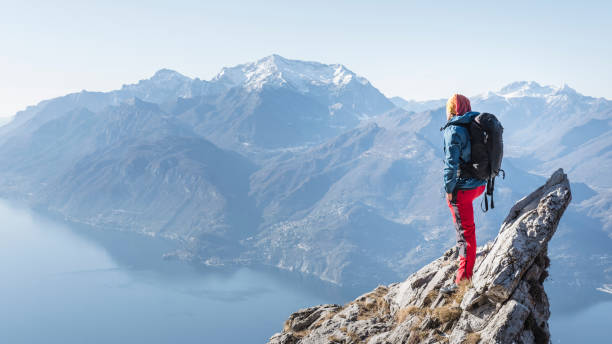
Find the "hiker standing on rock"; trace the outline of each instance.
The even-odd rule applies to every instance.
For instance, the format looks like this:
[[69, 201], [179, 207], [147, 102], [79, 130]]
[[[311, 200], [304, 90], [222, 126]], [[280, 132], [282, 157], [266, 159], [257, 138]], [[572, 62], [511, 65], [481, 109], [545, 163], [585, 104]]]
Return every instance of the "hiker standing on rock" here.
[[443, 129], [445, 159], [444, 160], [444, 186], [446, 194], [446, 200], [452, 216], [456, 231], [457, 245], [459, 249], [460, 261], [454, 285], [440, 289], [441, 293], [451, 293], [455, 291], [459, 282], [464, 279], [471, 279], [476, 255], [476, 243], [473, 202], [478, 197], [485, 191], [486, 180], [475, 178], [462, 171], [461, 166], [471, 161], [471, 148], [470, 135], [466, 126], [480, 113], [471, 111], [471, 106], [468, 98], [459, 94], [455, 94], [448, 100], [446, 108], [447, 123]]

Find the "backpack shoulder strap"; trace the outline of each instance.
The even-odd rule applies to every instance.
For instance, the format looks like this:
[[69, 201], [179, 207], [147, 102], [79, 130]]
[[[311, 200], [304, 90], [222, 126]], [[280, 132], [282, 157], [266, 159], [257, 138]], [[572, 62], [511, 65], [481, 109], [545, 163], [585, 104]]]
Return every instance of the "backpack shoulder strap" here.
[[442, 131], [448, 127], [454, 125], [454, 126], [458, 126], [466, 128], [468, 128], [469, 124], [465, 123], [459, 123], [451, 122], [453, 123], [448, 123], [444, 125], [444, 126], [440, 128], [440, 131]]

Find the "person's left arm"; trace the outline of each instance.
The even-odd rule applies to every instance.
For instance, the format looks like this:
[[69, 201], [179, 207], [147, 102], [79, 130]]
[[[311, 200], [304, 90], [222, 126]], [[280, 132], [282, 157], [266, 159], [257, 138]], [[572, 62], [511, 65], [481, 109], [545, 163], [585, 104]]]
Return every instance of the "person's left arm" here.
[[462, 143], [462, 137], [456, 128], [449, 127], [444, 130], [444, 148], [445, 153], [444, 166], [444, 184], [447, 200], [451, 201], [453, 192], [454, 192], [457, 182], [457, 172], [459, 167]]

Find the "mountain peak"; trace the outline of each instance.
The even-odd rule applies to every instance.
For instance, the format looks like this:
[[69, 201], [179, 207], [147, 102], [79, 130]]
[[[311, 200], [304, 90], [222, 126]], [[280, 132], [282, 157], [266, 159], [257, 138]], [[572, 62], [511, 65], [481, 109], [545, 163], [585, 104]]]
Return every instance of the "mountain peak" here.
[[178, 97], [191, 97], [192, 93], [191, 88], [196, 80], [192, 79], [173, 70], [167, 69], [160, 69], [151, 78], [139, 80], [138, 83], [123, 85], [121, 89], [117, 91], [113, 91], [115, 98], [115, 102], [120, 102], [133, 97], [137, 97], [147, 102], [160, 103], [166, 101], [175, 99]]
[[563, 86], [559, 87], [548, 85], [542, 85], [534, 81], [518, 81], [509, 84], [503, 87], [497, 92], [494, 93], [505, 98], [526, 97], [541, 97], [561, 95], [570, 95], [579, 94], [574, 89], [565, 84]]
[[180, 73], [170, 69], [163, 68], [159, 70], [150, 78], [150, 80], [158, 82], [164, 82], [172, 80], [181, 80], [185, 81], [190, 80], [190, 78], [185, 76]]
[[574, 89], [572, 88], [568, 85], [564, 83], [561, 87], [557, 89], [556, 94], [569, 94], [573, 95], [574, 94], [578, 94], [578, 92]]
[[534, 81], [518, 81], [507, 85], [501, 88], [498, 94], [508, 97], [538, 96], [549, 95], [555, 92], [556, 88], [551, 86], [543, 86], [538, 83]]
[[255, 63], [265, 62], [274, 63], [274, 64], [283, 63], [290, 61], [289, 59], [283, 57], [283, 56], [276, 54], [273, 54], [266, 56], [256, 61], [258, 62]]
[[251, 90], [260, 89], [265, 85], [277, 87], [288, 84], [306, 93], [312, 87], [322, 86], [339, 89], [354, 81], [364, 85], [370, 84], [365, 78], [358, 76], [343, 65], [339, 64], [325, 64], [317, 62], [288, 59], [277, 54], [272, 54], [253, 62], [225, 68], [212, 80], [221, 82], [230, 87], [241, 85]]

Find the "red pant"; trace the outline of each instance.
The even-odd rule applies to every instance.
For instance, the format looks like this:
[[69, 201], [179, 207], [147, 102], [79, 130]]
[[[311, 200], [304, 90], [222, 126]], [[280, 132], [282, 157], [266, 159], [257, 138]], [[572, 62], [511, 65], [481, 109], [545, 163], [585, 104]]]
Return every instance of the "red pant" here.
[[458, 283], [463, 279], [471, 279], [475, 262], [477, 242], [476, 244], [474, 217], [473, 207], [472, 202], [485, 191], [485, 185], [472, 189], [458, 190], [456, 195], [452, 201], [446, 201], [449, 207], [452, 215], [456, 230], [457, 240], [457, 245], [459, 249], [460, 263], [457, 273], [455, 282]]

